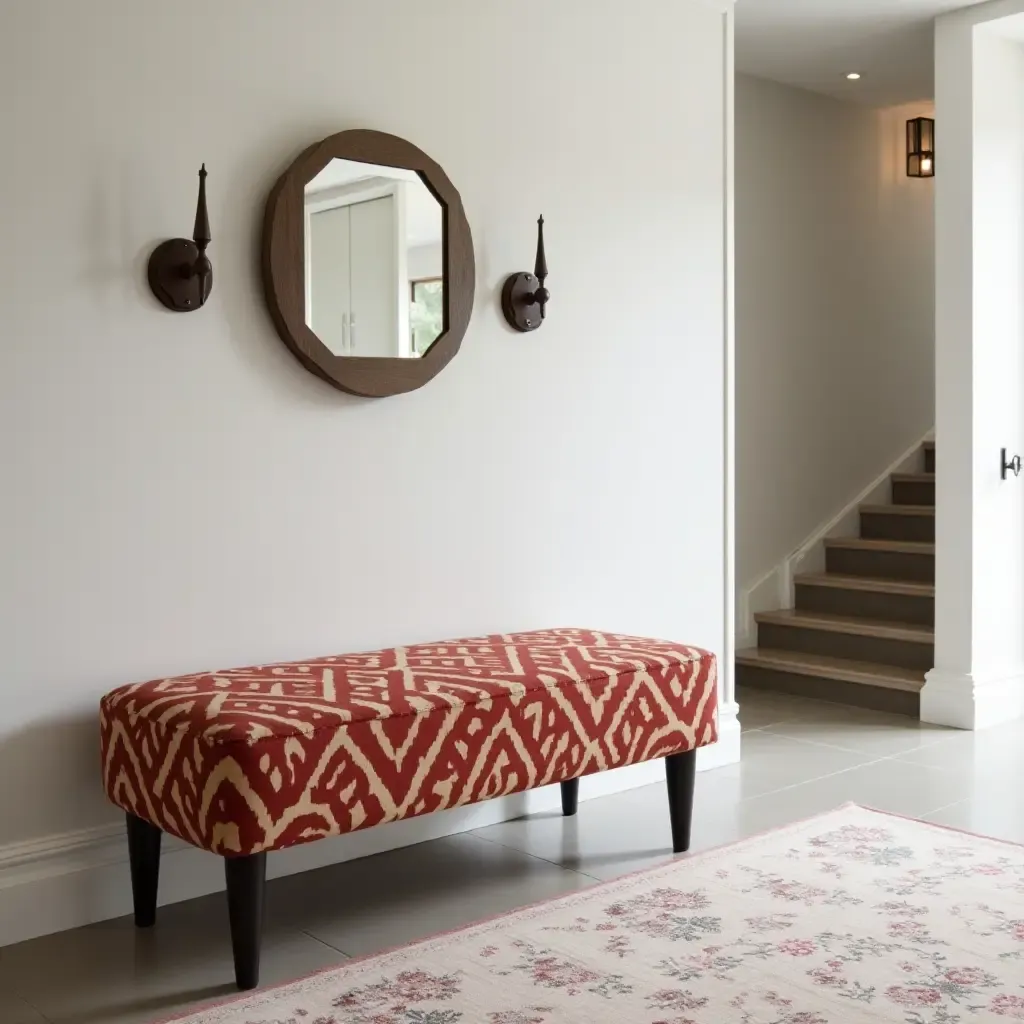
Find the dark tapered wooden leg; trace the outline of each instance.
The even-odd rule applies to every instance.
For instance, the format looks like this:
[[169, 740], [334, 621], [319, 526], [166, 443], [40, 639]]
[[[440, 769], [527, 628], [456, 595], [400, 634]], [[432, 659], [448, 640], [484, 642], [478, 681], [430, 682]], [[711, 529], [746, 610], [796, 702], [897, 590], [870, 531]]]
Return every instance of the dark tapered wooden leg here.
[[258, 986], [266, 875], [266, 853], [259, 853], [243, 857], [225, 858], [225, 868], [230, 926], [236, 981], [239, 990], [249, 990]]
[[675, 853], [686, 852], [690, 847], [692, 815], [695, 783], [696, 750], [668, 756], [665, 760], [673, 847]]
[[154, 926], [156, 917], [160, 853], [162, 832], [159, 828], [128, 812], [126, 818], [135, 923], [137, 927], [144, 928]]
[[579, 779], [574, 779], [561, 782], [561, 797], [563, 813], [564, 816], [573, 816], [577, 813], [579, 786]]

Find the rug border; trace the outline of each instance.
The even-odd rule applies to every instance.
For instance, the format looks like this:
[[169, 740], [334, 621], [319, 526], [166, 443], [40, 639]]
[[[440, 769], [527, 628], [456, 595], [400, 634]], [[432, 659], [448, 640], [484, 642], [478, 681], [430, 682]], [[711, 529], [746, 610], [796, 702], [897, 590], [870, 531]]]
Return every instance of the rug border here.
[[531, 911], [572, 898], [582, 893], [591, 893], [665, 868], [672, 864], [699, 860], [727, 849], [783, 832], [848, 809], [856, 809], [913, 823], [937, 830], [1024, 849], [1024, 842], [983, 835], [953, 826], [928, 821], [905, 814], [881, 809], [847, 800], [834, 808], [778, 825], [690, 854], [675, 855], [666, 863], [635, 870], [612, 879], [597, 880], [594, 885], [530, 903], [411, 941], [354, 957], [347, 957], [339, 964], [318, 969], [293, 979], [243, 993], [238, 993], [205, 1003], [178, 1015], [155, 1020], [150, 1024], [178, 1024], [193, 1017], [240, 1003], [258, 994], [269, 995], [281, 989], [306, 982], [317, 977], [377, 958], [381, 958], [441, 939], [451, 937], [514, 915]]

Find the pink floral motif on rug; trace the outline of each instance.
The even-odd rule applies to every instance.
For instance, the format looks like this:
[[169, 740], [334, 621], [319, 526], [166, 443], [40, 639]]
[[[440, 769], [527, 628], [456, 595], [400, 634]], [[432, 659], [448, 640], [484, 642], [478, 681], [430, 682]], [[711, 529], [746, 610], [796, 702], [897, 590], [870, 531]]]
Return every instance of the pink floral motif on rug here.
[[187, 1024], [858, 1024], [877, 1021], [919, 1024], [1024, 1021], [1024, 848], [849, 806], [818, 818], [594, 888], [182, 1018]]

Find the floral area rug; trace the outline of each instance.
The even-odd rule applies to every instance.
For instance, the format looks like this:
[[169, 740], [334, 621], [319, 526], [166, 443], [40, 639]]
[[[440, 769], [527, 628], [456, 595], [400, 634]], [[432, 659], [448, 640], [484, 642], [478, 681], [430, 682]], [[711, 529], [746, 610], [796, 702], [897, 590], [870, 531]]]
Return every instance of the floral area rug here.
[[909, 1024], [967, 1024], [1024, 1019], [1024, 848], [849, 806], [812, 820], [613, 882], [181, 1018], [189, 1024], [776, 1024], [854, 1024], [879, 1021]]

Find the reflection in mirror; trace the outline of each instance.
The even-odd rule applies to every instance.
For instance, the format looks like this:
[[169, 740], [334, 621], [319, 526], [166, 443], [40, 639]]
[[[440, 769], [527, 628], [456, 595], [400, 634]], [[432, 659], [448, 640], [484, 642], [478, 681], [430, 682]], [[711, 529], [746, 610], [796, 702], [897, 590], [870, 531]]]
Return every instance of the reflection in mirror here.
[[334, 158], [305, 188], [305, 322], [327, 348], [337, 356], [416, 358], [424, 354], [444, 330], [446, 294], [443, 272], [444, 208], [415, 171]]

